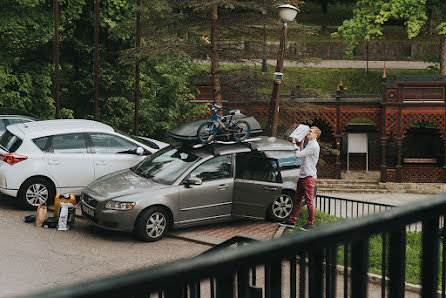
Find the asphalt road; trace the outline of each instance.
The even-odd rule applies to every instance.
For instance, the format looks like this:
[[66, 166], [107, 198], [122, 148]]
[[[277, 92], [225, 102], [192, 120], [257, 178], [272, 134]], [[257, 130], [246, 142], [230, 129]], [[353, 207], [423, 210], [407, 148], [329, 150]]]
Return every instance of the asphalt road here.
[[178, 239], [166, 238], [154, 243], [142, 243], [134, 239], [131, 234], [107, 231], [95, 228], [82, 219], [76, 217], [74, 226], [68, 231], [59, 231], [55, 229], [40, 228], [31, 223], [24, 223], [25, 215], [36, 214], [32, 211], [24, 211], [17, 208], [13, 199], [0, 197], [0, 297], [23, 296], [27, 294], [56, 287], [113, 275], [132, 270], [139, 269], [197, 255], [210, 247]]

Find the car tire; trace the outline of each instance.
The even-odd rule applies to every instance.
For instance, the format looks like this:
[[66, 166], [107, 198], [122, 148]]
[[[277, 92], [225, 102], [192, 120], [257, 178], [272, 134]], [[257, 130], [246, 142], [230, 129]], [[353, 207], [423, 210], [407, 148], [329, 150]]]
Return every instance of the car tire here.
[[169, 227], [170, 219], [165, 209], [161, 207], [151, 207], [141, 212], [139, 216], [136, 221], [135, 228], [135, 234], [140, 241], [148, 242], [152, 242], [160, 240], [166, 233]]
[[27, 180], [22, 184], [20, 188], [17, 196], [23, 208], [29, 210], [36, 210], [39, 205], [43, 204], [47, 204], [54, 199], [55, 195], [55, 189], [51, 182], [44, 178], [40, 177], [35, 177]]
[[293, 206], [293, 202], [294, 192], [290, 191], [284, 191], [284, 192], [274, 199], [274, 200], [270, 206], [269, 210], [269, 214], [272, 220], [275, 221], [281, 221], [285, 220], [290, 216]]

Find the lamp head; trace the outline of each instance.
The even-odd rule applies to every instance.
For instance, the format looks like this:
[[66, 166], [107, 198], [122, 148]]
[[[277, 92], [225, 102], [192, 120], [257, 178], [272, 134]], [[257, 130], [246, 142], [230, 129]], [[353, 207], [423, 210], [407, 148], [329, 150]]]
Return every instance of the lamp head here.
[[284, 4], [277, 7], [279, 16], [281, 20], [283, 23], [287, 23], [293, 21], [297, 14], [300, 10], [296, 7], [292, 5], [288, 4]]

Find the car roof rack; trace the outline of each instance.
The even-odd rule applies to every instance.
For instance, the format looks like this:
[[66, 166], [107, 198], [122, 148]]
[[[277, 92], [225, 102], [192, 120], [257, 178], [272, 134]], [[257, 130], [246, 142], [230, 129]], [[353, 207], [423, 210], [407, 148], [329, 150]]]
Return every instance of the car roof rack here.
[[243, 146], [247, 147], [252, 151], [258, 151], [258, 146], [253, 142], [256, 141], [261, 140], [261, 138], [250, 138], [252, 139], [247, 139], [243, 141], [238, 142], [232, 141], [213, 141], [212, 143], [206, 144], [205, 143], [197, 144], [192, 145], [192, 148], [196, 149], [197, 148], [203, 148], [207, 150], [215, 156], [219, 156], [220, 154], [220, 149], [219, 151], [217, 145], [222, 145], [220, 148], [226, 145], [230, 145], [239, 144]]

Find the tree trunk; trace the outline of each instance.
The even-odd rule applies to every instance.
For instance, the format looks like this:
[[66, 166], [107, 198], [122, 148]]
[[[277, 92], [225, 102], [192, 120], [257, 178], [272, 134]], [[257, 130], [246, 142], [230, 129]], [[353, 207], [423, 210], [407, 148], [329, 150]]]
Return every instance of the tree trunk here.
[[440, 74], [442, 75], [446, 75], [446, 36], [445, 34], [441, 34], [440, 53]]
[[95, 7], [94, 5], [95, 11], [95, 20], [94, 41], [95, 45], [94, 56], [94, 120], [99, 121], [99, 18], [100, 14], [99, 9], [100, 9], [99, 2], [101, 0], [95, 0]]
[[322, 14], [321, 23], [321, 27], [322, 31], [326, 31], [327, 30], [328, 22], [328, 0], [322, 0], [321, 3]]
[[[135, 98], [134, 125], [134, 133], [136, 136], [139, 135], [139, 99], [140, 77], [140, 64], [139, 57], [138, 59], [135, 63], [135, 79], [134, 92]], [[141, 0], [137, 0], [136, 3], [136, 20], [135, 43], [135, 47], [138, 48], [140, 47], [140, 14]]]
[[217, 32], [218, 26], [217, 22], [218, 20], [218, 9], [217, 5], [213, 5], [211, 9], [211, 18], [212, 22], [211, 31], [211, 43], [212, 47], [211, 56], [211, 65], [212, 83], [213, 95], [214, 103], [222, 106], [221, 90], [220, 81], [219, 65], [218, 46], [218, 30]]

